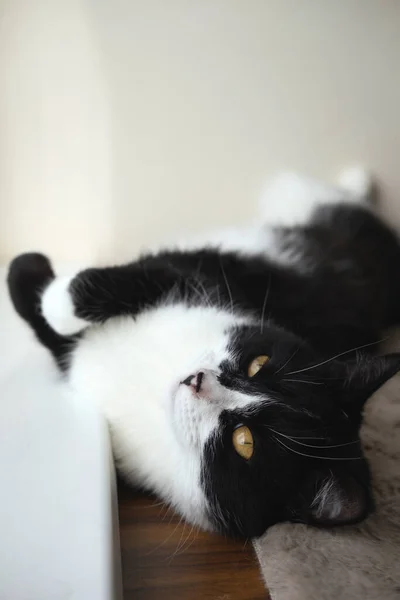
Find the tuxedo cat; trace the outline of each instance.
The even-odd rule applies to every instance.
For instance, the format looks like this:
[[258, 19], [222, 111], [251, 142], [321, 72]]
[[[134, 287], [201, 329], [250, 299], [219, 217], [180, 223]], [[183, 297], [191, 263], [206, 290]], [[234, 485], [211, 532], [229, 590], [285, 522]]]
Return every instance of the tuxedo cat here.
[[400, 355], [377, 356], [377, 345], [385, 328], [400, 321], [400, 253], [397, 235], [375, 215], [368, 176], [360, 169], [345, 173], [338, 186], [327, 186], [292, 175], [282, 176], [267, 190], [258, 223], [242, 231], [230, 231], [188, 244], [147, 254], [129, 264], [84, 270], [71, 277], [56, 277], [48, 259], [40, 254], [19, 255], [11, 264], [8, 279], [11, 298], [18, 313], [30, 324], [40, 342], [51, 351], [68, 384], [82, 401], [96, 402], [108, 420], [117, 467], [128, 480], [159, 495], [189, 521], [201, 527], [245, 537], [259, 536], [272, 524], [287, 520], [328, 527], [362, 520], [372, 508], [368, 467], [362, 455], [359, 434], [363, 405], [373, 392], [400, 369]]

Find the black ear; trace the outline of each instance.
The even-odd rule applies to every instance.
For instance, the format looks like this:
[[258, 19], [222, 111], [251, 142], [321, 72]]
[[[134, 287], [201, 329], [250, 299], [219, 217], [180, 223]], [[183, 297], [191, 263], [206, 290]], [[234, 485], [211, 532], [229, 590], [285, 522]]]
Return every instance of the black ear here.
[[400, 353], [394, 353], [382, 356], [360, 356], [357, 360], [350, 362], [337, 363], [331, 367], [335, 370], [334, 379], [334, 386], [342, 403], [343, 410], [350, 416], [360, 416], [363, 407], [365, 403], [380, 387], [400, 370]]
[[293, 504], [290, 508], [291, 518], [301, 522], [322, 527], [328, 527], [355, 523], [364, 519], [372, 508], [372, 504], [368, 484], [363, 485], [351, 474], [345, 471], [327, 469], [326, 472], [318, 471], [312, 473], [302, 487], [297, 497], [293, 500]]
[[393, 353], [381, 356], [365, 356], [361, 357], [355, 362], [346, 363], [346, 370], [345, 387], [350, 390], [363, 394], [366, 400], [388, 380], [400, 370], [400, 353]]

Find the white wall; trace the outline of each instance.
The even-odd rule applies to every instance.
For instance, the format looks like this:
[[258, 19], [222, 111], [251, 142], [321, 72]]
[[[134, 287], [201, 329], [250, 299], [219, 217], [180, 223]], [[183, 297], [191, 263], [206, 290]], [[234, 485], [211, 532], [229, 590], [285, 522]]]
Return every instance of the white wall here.
[[86, 14], [86, 5], [80, 0], [0, 0], [0, 258], [7, 259], [17, 252], [35, 249], [42, 250], [62, 259], [96, 258], [108, 250], [114, 233], [110, 198], [112, 147], [107, 100], [108, 89], [103, 76], [104, 60], [100, 55], [91, 15]]
[[182, 232], [196, 231], [203, 226], [242, 222], [255, 210], [257, 194], [266, 177], [282, 167], [296, 168], [316, 175], [331, 176], [341, 165], [361, 161], [371, 166], [383, 184], [385, 209], [400, 225], [400, 119], [400, 2], [394, 0], [2, 0], [4, 7], [0, 27], [0, 252], [4, 258], [27, 248], [44, 249], [60, 259], [126, 257], [143, 247]]

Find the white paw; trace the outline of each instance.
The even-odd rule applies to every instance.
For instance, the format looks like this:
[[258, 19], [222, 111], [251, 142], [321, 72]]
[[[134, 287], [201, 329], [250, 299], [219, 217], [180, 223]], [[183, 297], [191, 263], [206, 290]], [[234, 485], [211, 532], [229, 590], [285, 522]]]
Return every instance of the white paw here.
[[279, 175], [267, 186], [261, 199], [261, 215], [264, 222], [270, 226], [283, 227], [301, 226], [308, 223], [315, 208], [320, 205], [336, 203], [343, 199], [344, 192], [336, 186], [325, 184], [313, 179], [290, 172], [286, 172]]
[[87, 327], [89, 323], [75, 315], [75, 311], [71, 295], [69, 291], [69, 286], [74, 276], [65, 276], [55, 278], [45, 290], [42, 296], [41, 305], [42, 314], [48, 323], [58, 334], [66, 336], [78, 333]]
[[308, 224], [316, 208], [321, 205], [341, 203], [360, 204], [367, 204], [372, 188], [372, 180], [368, 172], [363, 167], [354, 167], [343, 170], [340, 174], [337, 185], [322, 182], [295, 173], [285, 172], [279, 175], [268, 184], [261, 198], [261, 217], [264, 223], [273, 227], [283, 227], [302, 226]]
[[355, 166], [350, 168], [344, 169], [339, 173], [338, 182], [339, 186], [350, 193], [361, 201], [366, 201], [371, 193], [373, 182], [371, 174], [362, 166]]

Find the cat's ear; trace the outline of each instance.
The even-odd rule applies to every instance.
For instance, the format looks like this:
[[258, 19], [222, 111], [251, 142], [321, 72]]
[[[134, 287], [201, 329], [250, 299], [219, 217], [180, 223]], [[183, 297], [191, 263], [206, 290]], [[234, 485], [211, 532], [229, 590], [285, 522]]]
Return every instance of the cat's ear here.
[[320, 471], [313, 472], [304, 484], [290, 509], [291, 518], [304, 523], [325, 527], [355, 523], [365, 518], [372, 507], [372, 503], [368, 487], [363, 485], [355, 479], [353, 475], [343, 470], [327, 469], [326, 472]]
[[346, 363], [346, 367], [345, 388], [359, 392], [368, 398], [388, 380], [400, 370], [400, 353], [394, 353], [381, 356], [365, 356], [354, 362]]
[[393, 353], [381, 356], [363, 356], [354, 361], [347, 362], [336, 364], [336, 376], [335, 387], [340, 389], [340, 396], [344, 410], [353, 407], [360, 410], [373, 393], [400, 370], [400, 353]]

